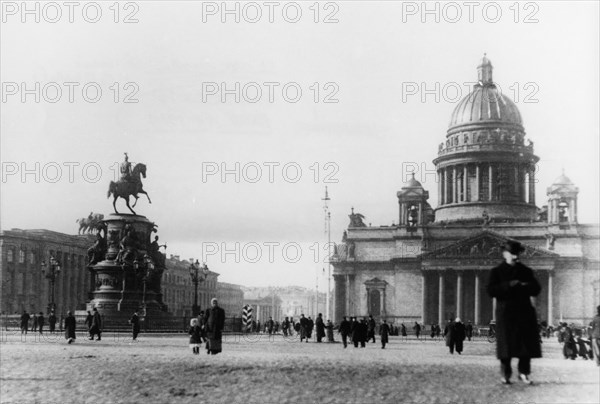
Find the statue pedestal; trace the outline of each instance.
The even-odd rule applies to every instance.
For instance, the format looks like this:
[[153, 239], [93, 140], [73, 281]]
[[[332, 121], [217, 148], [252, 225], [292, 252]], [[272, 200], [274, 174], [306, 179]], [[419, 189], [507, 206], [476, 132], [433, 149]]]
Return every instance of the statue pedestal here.
[[156, 226], [144, 216], [127, 214], [112, 214], [102, 222], [106, 225], [106, 250], [101, 261], [88, 266], [94, 280], [95, 289], [92, 293], [93, 298], [88, 304], [88, 310], [95, 308], [108, 319], [118, 321], [129, 319], [133, 312], [137, 310], [142, 315], [150, 315], [154, 317], [171, 316], [166, 311], [166, 307], [162, 302], [162, 296], [160, 287], [162, 275], [164, 269], [164, 258], [152, 244], [150, 240], [152, 233]]

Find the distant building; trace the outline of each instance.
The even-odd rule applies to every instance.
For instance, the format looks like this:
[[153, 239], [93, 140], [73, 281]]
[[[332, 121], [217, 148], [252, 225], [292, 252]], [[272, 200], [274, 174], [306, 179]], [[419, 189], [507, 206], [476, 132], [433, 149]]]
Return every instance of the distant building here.
[[[163, 274], [162, 283], [163, 302], [168, 306], [168, 311], [176, 316], [190, 316], [192, 313], [192, 307], [194, 303], [194, 285], [191, 280], [190, 273], [190, 267], [194, 260], [180, 260], [179, 255], [171, 255], [166, 261], [166, 269]], [[204, 281], [198, 283], [198, 304], [201, 310], [206, 309], [209, 305], [212, 298], [217, 296], [218, 273], [210, 271], [207, 277]]]
[[301, 314], [315, 318], [319, 312], [324, 313], [325, 311], [326, 293], [319, 293], [317, 303], [316, 291], [297, 286], [290, 286], [286, 287], [244, 287], [244, 303], [253, 306], [254, 319], [263, 321], [272, 315], [275, 321], [281, 321], [285, 316], [299, 318]]
[[64, 314], [69, 310], [83, 310], [88, 299], [88, 293], [94, 288], [90, 274], [86, 267], [87, 249], [93, 244], [94, 238], [90, 236], [69, 235], [48, 230], [30, 230], [13, 229], [0, 232], [0, 278], [1, 284], [0, 311], [11, 314], [25, 310], [32, 312], [47, 312], [47, 308], [50, 301], [50, 283], [41, 270], [43, 260], [47, 265], [51, 255], [60, 263], [61, 270], [55, 280], [54, 291], [54, 297], [57, 315]]
[[219, 302], [219, 306], [224, 309], [227, 317], [241, 317], [242, 309], [244, 305], [244, 293], [240, 285], [220, 282], [217, 285], [216, 296]]

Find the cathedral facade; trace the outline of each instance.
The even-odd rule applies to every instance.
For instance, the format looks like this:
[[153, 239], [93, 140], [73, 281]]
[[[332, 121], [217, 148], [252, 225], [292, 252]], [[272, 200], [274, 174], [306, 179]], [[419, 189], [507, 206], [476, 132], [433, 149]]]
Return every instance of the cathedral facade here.
[[494, 317], [495, 301], [486, 294], [488, 272], [502, 261], [501, 246], [506, 240], [518, 240], [526, 248], [520, 259], [533, 270], [542, 287], [542, 292], [533, 301], [538, 313], [539, 320], [554, 324], [560, 321], [587, 324], [595, 314], [595, 307], [600, 304], [599, 226], [579, 224], [577, 205], [578, 189], [563, 173], [546, 190], [548, 204], [540, 208], [536, 206], [536, 165], [539, 159], [534, 153], [533, 141], [527, 140], [520, 113], [515, 104], [496, 87], [492, 79], [492, 64], [485, 56], [478, 68], [478, 82], [471, 93], [459, 102], [452, 113], [445, 140], [439, 144], [437, 157], [433, 160], [437, 171], [438, 201], [435, 210], [428, 204], [429, 192], [413, 177], [397, 194], [399, 209], [398, 226], [365, 226], [360, 214], [352, 212], [348, 229], [344, 232], [343, 243], [336, 246], [332, 259], [334, 283], [334, 321], [339, 322], [342, 316], [372, 316], [396, 322], [443, 323], [458, 316], [475, 324], [488, 324]]

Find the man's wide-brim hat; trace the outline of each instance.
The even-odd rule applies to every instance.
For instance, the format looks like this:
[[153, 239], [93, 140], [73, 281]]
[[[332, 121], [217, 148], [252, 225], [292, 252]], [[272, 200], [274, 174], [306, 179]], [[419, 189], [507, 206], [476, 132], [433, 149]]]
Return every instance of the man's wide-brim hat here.
[[524, 251], [525, 250], [521, 243], [520, 243], [516, 241], [507, 241], [503, 244], [502, 249], [514, 255], [518, 255]]

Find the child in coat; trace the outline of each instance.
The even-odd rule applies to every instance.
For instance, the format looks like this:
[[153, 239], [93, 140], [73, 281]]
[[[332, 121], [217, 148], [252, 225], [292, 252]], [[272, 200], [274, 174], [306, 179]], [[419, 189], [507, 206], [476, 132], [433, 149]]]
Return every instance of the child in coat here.
[[194, 318], [190, 322], [189, 336], [190, 335], [189, 341], [189, 345], [192, 350], [193, 354], [199, 354], [200, 347], [201, 341], [201, 329], [198, 323], [198, 318]]

